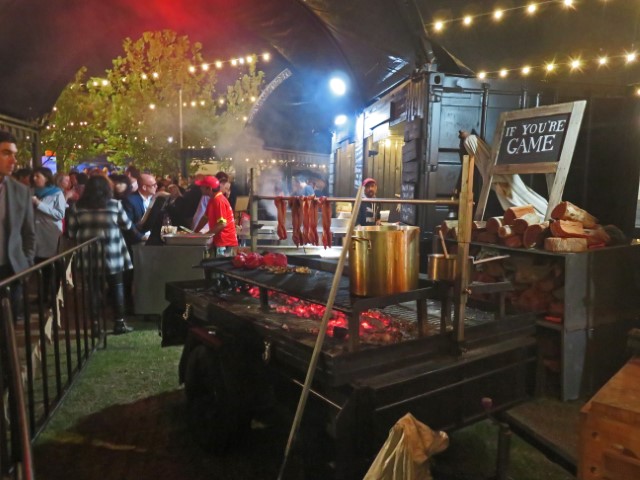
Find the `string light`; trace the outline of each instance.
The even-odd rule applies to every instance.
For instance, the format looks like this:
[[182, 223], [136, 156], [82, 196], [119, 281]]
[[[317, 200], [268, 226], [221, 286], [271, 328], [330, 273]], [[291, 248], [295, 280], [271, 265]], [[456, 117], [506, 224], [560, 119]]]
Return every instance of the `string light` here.
[[638, 61], [638, 53], [634, 51], [615, 56], [601, 56], [589, 61], [578, 58], [570, 58], [565, 62], [550, 61], [541, 65], [533, 66], [529, 65], [519, 68], [503, 68], [491, 71], [483, 70], [477, 73], [478, 79], [483, 79], [489, 76], [496, 76], [505, 77], [511, 72], [518, 71], [524, 76], [528, 75], [536, 71], [542, 71], [547, 73], [556, 72], [561, 67], [565, 66], [572, 72], [581, 72], [590, 65], [600, 68], [610, 65], [612, 59], [622, 60], [625, 65], [629, 65]]
[[466, 27], [471, 26], [475, 19], [485, 17], [491, 17], [495, 21], [499, 21], [503, 19], [506, 13], [520, 10], [530, 15], [532, 15], [537, 12], [539, 8], [548, 4], [560, 4], [565, 8], [575, 9], [575, 2], [572, 0], [543, 0], [509, 8], [499, 9], [474, 15], [464, 15], [445, 20], [443, 19], [435, 19], [432, 23], [427, 25], [436, 32], [443, 32], [447, 24], [457, 23], [461, 23]]

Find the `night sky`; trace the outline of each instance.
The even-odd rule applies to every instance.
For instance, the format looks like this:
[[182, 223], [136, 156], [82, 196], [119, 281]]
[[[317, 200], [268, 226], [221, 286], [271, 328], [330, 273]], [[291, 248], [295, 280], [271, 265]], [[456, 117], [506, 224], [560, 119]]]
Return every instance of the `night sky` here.
[[[408, 47], [411, 28], [406, 28], [398, 6], [404, 2], [393, 0], [193, 0], [186, 2], [175, 0], [66, 0], [62, 2], [47, 0], [4, 0], [0, 6], [2, 19], [0, 59], [0, 112], [28, 119], [37, 117], [51, 108], [60, 92], [80, 66], [86, 65], [94, 75], [103, 72], [121, 51], [122, 38], [136, 38], [146, 30], [171, 28], [203, 43], [205, 52], [211, 59], [258, 52], [268, 48], [274, 55], [274, 63], [265, 69], [271, 78], [291, 62], [296, 71], [300, 91], [280, 101], [301, 104], [311, 100], [302, 94], [318, 90], [318, 85], [310, 82], [314, 72], [320, 77], [335, 67], [350, 68], [357, 85], [360, 105], [395, 80], [392, 68], [399, 66], [398, 76], [411, 67], [413, 60]], [[618, 55], [638, 48], [640, 2], [629, 0], [576, 0], [575, 10], [567, 10], [558, 2], [546, 2], [533, 17], [520, 10], [508, 12], [498, 25], [488, 17], [475, 17], [472, 28], [464, 28], [460, 23], [448, 25], [445, 31], [432, 37], [474, 71], [544, 64], [548, 61], [566, 62], [569, 55], [592, 62], [581, 74], [567, 75], [565, 67], [553, 77], [582, 82], [640, 83], [640, 69], [636, 66], [625, 66], [622, 59], [612, 59], [606, 68], [593, 68], [594, 59], [601, 54]], [[460, 0], [416, 0], [428, 30], [434, 20], [490, 13], [498, 3], [502, 8], [521, 6], [527, 2], [504, 2]]]

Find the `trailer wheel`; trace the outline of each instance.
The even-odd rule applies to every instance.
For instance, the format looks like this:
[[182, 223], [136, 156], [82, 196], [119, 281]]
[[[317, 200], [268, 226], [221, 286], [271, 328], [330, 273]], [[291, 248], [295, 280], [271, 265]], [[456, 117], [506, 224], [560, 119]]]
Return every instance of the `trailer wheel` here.
[[220, 351], [199, 344], [190, 354], [187, 363], [185, 375], [185, 390], [187, 401], [187, 416], [190, 428], [201, 447], [207, 451], [214, 452], [224, 452], [242, 436], [248, 431], [250, 419], [243, 413], [243, 401], [238, 390], [235, 385], [233, 372], [225, 367], [223, 357]]

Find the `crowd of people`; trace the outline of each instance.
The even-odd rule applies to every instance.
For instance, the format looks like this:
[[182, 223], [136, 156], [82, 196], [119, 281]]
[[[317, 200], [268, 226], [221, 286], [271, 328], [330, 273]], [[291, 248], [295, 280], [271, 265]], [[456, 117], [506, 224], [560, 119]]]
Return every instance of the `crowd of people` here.
[[[54, 256], [70, 242], [80, 243], [96, 237], [100, 239], [104, 254], [97, 257], [95, 271], [105, 271], [114, 314], [113, 334], [127, 333], [132, 330], [125, 322], [125, 315], [133, 310], [131, 290], [133, 265], [132, 246], [143, 241], [145, 245], [160, 245], [163, 226], [174, 226], [197, 232], [208, 232], [212, 234], [210, 248], [215, 255], [231, 255], [238, 244], [233, 211], [234, 198], [231, 179], [226, 172], [218, 172], [215, 176], [197, 172], [192, 183], [185, 188], [172, 178], [159, 178], [149, 172], [142, 172], [132, 165], [122, 173], [111, 174], [99, 168], [88, 171], [53, 172], [45, 167], [16, 169], [17, 161], [16, 139], [10, 132], [0, 131], [0, 281]], [[46, 286], [51, 281], [52, 269], [42, 269]]]

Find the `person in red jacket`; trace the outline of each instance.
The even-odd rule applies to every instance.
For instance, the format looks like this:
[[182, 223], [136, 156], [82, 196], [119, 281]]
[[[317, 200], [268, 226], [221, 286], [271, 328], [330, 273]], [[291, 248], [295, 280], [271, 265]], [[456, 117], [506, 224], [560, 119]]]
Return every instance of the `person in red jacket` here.
[[205, 176], [204, 178], [195, 182], [201, 188], [203, 195], [209, 196], [210, 200], [207, 206], [206, 213], [196, 226], [195, 231], [199, 232], [208, 221], [209, 227], [209, 233], [213, 233], [212, 244], [215, 249], [216, 256], [229, 256], [233, 254], [238, 242], [233, 211], [227, 198], [220, 189], [220, 182], [215, 176]]

